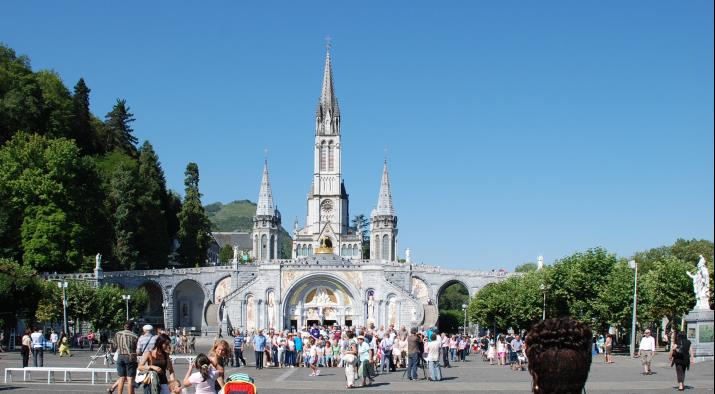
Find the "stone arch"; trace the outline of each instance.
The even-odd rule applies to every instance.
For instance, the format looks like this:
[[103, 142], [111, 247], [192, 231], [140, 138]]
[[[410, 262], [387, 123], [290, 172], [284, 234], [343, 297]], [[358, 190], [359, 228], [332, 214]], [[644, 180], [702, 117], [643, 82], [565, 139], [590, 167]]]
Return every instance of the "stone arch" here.
[[208, 295], [206, 291], [200, 283], [193, 279], [184, 279], [174, 287], [172, 295], [174, 307], [175, 327], [187, 328], [195, 331], [199, 331], [203, 328], [204, 322], [205, 305], [207, 304]]
[[213, 291], [213, 298], [212, 302], [215, 304], [220, 305], [227, 294], [231, 291], [232, 287], [232, 282], [231, 275], [226, 275], [216, 281]]
[[137, 288], [142, 288], [146, 290], [148, 295], [148, 302], [146, 307], [142, 314], [143, 317], [146, 322], [157, 327], [165, 327], [164, 316], [164, 309], [162, 305], [165, 300], [165, 295], [162, 286], [157, 282], [153, 280], [146, 280], [140, 284]]
[[431, 287], [428, 283], [423, 277], [416, 275], [412, 275], [411, 279], [410, 288], [410, 293], [417, 298], [424, 304], [428, 303], [430, 300], [434, 300], [434, 294]]
[[[469, 288], [465, 282], [456, 278], [451, 278], [441, 284], [437, 291], [435, 300], [438, 313], [438, 322], [437, 324], [441, 331], [450, 333], [461, 332], [465, 330], [464, 326], [466, 322], [463, 307], [461, 306], [469, 303]], [[463, 288], [466, 298], [462, 302], [450, 307], [444, 304], [442, 297], [446, 289], [454, 285], [457, 285]]]
[[[323, 320], [333, 320], [342, 325], [347, 321], [353, 324], [361, 319], [362, 315], [355, 315], [355, 312], [362, 310], [361, 292], [341, 276], [328, 272], [322, 272], [308, 275], [298, 280], [289, 287], [283, 294], [280, 310], [283, 321], [282, 326], [289, 329], [292, 325], [301, 326], [306, 325], [308, 320], [315, 320], [315, 310], [324, 306], [334, 309], [336, 319], [326, 319], [327, 313], [323, 316]], [[330, 305], [310, 306], [306, 307], [304, 303], [310, 292], [321, 287], [327, 288], [335, 293], [335, 299], [330, 299]]]
[[471, 293], [470, 288], [466, 282], [460, 279], [456, 278], [450, 278], [440, 285], [435, 295], [434, 299], [438, 304], [439, 298], [442, 294], [446, 288], [454, 284], [458, 284], [462, 286], [467, 292], [468, 297], [471, 298], [472, 294]]

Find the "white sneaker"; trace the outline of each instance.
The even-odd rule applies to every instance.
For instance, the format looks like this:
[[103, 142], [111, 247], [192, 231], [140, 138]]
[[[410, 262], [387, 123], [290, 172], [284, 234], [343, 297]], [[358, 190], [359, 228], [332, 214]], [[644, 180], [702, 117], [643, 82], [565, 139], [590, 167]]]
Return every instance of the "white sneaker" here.
[[318, 370], [317, 370], [315, 374], [316, 376], [320, 375], [320, 372], [322, 371]]

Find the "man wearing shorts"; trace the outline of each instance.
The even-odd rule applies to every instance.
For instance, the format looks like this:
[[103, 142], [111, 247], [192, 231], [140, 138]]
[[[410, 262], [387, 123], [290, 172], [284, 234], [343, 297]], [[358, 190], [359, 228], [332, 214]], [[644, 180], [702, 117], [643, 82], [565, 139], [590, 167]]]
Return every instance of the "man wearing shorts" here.
[[121, 393], [126, 382], [129, 394], [134, 394], [134, 378], [136, 374], [138, 364], [136, 351], [138, 339], [137, 335], [133, 333], [134, 325], [133, 321], [127, 321], [124, 325], [124, 330], [116, 333], [114, 341], [118, 355], [116, 364], [117, 366], [118, 381], [117, 392]]
[[642, 364], [644, 367], [644, 375], [652, 375], [651, 367], [651, 363], [653, 358], [655, 354], [655, 342], [654, 337], [651, 336], [651, 331], [648, 329], [646, 329], [644, 335], [641, 340], [640, 343], [638, 355], [641, 357]]

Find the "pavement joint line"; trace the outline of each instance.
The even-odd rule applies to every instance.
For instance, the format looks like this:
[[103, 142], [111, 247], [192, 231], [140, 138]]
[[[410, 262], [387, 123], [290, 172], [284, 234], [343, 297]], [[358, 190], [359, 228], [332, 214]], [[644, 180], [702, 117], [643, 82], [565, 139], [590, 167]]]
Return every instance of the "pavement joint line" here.
[[281, 382], [285, 381], [285, 379], [294, 373], [297, 369], [301, 369], [299, 368], [288, 368], [288, 371], [287, 371], [283, 373], [274, 380], [277, 382]]

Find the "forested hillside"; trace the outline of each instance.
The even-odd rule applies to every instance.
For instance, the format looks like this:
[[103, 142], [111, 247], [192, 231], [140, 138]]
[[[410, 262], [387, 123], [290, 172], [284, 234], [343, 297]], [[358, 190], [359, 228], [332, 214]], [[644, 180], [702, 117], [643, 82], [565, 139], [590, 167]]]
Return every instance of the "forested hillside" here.
[[148, 140], [139, 144], [132, 127], [134, 118], [127, 100], [119, 97], [112, 108], [98, 109], [104, 116], [96, 116], [91, 109], [91, 89], [82, 77], [69, 90], [56, 72], [47, 70], [32, 71], [28, 56], [18, 56], [13, 49], [0, 44], [0, 258], [39, 272], [91, 271], [97, 253], [103, 254], [104, 270], [163, 268], [167, 266], [174, 239], [178, 239], [181, 246], [173, 256], [179, 266], [195, 266], [204, 261], [209, 240], [209, 223], [200, 200], [198, 167], [193, 163], [187, 164], [184, 199], [168, 189], [158, 155]]

